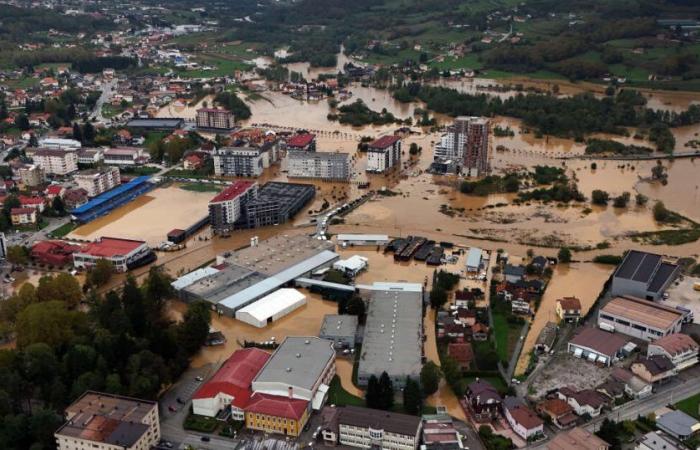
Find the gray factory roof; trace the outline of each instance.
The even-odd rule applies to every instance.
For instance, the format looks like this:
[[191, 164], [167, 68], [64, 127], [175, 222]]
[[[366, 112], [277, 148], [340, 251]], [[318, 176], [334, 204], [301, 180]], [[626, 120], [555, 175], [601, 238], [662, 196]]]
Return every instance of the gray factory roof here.
[[315, 337], [296, 337], [288, 336], [275, 351], [254, 379], [253, 383], [282, 383], [304, 389], [312, 390], [315, 384], [321, 376], [329, 361], [335, 358], [335, 352], [332, 347], [333, 342]]
[[358, 373], [379, 375], [385, 371], [392, 377], [417, 376], [421, 370], [422, 328], [422, 288], [420, 284], [406, 283], [375, 283], [368, 309]]
[[347, 336], [354, 336], [357, 330], [358, 322], [358, 317], [353, 315], [333, 315], [329, 314], [324, 316], [324, 319], [319, 334], [320, 337], [334, 337], [338, 336], [342, 337]]
[[184, 119], [179, 118], [151, 118], [147, 119], [132, 119], [127, 123], [127, 127], [133, 127], [154, 128], [158, 127], [173, 128], [179, 128], [184, 121]]
[[662, 261], [661, 255], [634, 250], [631, 250], [626, 254], [624, 259], [615, 272], [615, 278], [626, 279], [647, 284], [650, 292], [658, 292], [674, 274], [678, 265]]

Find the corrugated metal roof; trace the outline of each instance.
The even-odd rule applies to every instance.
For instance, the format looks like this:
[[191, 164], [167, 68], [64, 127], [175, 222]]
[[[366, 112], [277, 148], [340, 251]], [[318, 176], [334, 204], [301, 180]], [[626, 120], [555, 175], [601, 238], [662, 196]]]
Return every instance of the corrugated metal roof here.
[[234, 311], [244, 306], [290, 281], [323, 265], [333, 261], [339, 257], [337, 253], [327, 250], [325, 250], [274, 275], [220, 301], [218, 304]]
[[473, 267], [478, 269], [480, 265], [482, 257], [482, 248], [471, 247], [468, 253], [466, 265], [468, 268]]
[[127, 183], [119, 186], [96, 197], [90, 201], [77, 208], [73, 209], [70, 213], [75, 214], [80, 214], [85, 213], [98, 206], [113, 199], [114, 198], [140, 185], [149, 181], [151, 177], [149, 176], [138, 176]]
[[208, 276], [210, 276], [220, 271], [212, 267], [206, 267], [198, 269], [183, 276], [171, 283], [171, 286], [176, 290], [180, 290], [189, 286], [195, 282]]
[[300, 303], [306, 303], [306, 296], [297, 290], [290, 288], [283, 288], [269, 294], [261, 299], [242, 308], [237, 311], [236, 315], [245, 313], [250, 315], [259, 321], [264, 321], [287, 308]]
[[389, 235], [375, 234], [337, 234], [337, 241], [354, 241], [352, 240], [359, 241], [389, 241]]

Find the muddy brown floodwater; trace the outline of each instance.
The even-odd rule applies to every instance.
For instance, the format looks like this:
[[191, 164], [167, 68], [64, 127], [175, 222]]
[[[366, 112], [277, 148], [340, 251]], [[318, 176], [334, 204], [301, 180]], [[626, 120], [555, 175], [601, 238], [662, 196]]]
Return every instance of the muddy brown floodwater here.
[[559, 322], [555, 309], [557, 300], [566, 296], [573, 296], [580, 299], [582, 308], [581, 314], [585, 315], [593, 305], [605, 282], [610, 276], [614, 268], [613, 266], [590, 263], [559, 264], [555, 269], [551, 280], [544, 294], [539, 308], [532, 322], [516, 367], [515, 375], [521, 375], [527, 368], [530, 352], [533, 348], [541, 331], [548, 322]]

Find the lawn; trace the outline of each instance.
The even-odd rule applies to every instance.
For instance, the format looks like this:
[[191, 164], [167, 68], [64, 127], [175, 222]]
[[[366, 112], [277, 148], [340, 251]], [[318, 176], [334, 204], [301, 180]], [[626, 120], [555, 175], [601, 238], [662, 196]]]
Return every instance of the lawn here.
[[478, 59], [477, 54], [469, 54], [463, 57], [455, 58], [450, 56], [446, 56], [442, 62], [436, 62], [430, 63], [431, 67], [435, 67], [441, 70], [450, 69], [480, 69], [484, 66]]
[[344, 406], [348, 405], [355, 406], [365, 406], [365, 400], [359, 397], [354, 396], [348, 392], [342, 387], [339, 376], [335, 375], [331, 382], [328, 393], [328, 403], [337, 405], [338, 406]]
[[50, 233], [53, 237], [57, 237], [58, 238], [63, 237], [73, 231], [77, 226], [78, 225], [72, 222], [69, 222], [57, 228]]
[[700, 419], [700, 410], [699, 412], [700, 404], [700, 394], [698, 394], [681, 401], [674, 405], [677, 409], [686, 413], [696, 418], [696, 419]]
[[185, 420], [183, 424], [183, 429], [207, 433], [212, 433], [219, 426], [219, 422], [214, 418], [192, 414], [190, 414]]
[[477, 380], [477, 379], [487, 381], [495, 388], [500, 392], [506, 392], [508, 389], [508, 387], [503, 379], [500, 376], [495, 375], [491, 376], [468, 376], [463, 379], [469, 384]]
[[493, 322], [493, 328], [496, 350], [500, 361], [507, 363], [509, 361], [519, 337], [522, 326], [521, 324], [513, 324], [509, 323], [506, 313], [502, 311], [492, 310]]
[[521, 78], [525, 78], [543, 80], [563, 80], [567, 78], [557, 73], [545, 70], [541, 70], [533, 72], [523, 73], [517, 73], [504, 71], [493, 69], [489, 69], [484, 71], [479, 75], [481, 78], [498, 79]]
[[199, 54], [196, 58], [200, 64], [215, 67], [211, 70], [199, 69], [195, 70], [177, 69], [175, 70], [179, 75], [192, 78], [200, 78], [217, 77], [231, 75], [237, 70], [246, 71], [250, 69], [251, 65], [237, 59], [233, 56], [218, 55], [212, 54]]
[[188, 183], [180, 186], [180, 188], [184, 190], [198, 192], [220, 192], [222, 187], [208, 183]]

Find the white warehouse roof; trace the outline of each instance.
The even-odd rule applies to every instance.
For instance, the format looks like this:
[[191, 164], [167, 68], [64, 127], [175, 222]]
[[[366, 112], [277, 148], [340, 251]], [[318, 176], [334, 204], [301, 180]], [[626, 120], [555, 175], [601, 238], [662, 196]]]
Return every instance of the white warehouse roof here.
[[175, 290], [179, 290], [183, 289], [197, 281], [201, 279], [214, 274], [218, 272], [218, 270], [212, 267], [206, 267], [198, 269], [183, 276], [172, 282], [171, 285]]
[[296, 305], [300, 306], [306, 303], [306, 296], [296, 289], [288, 288], [282, 288], [239, 310], [235, 313], [237, 318], [241, 315], [248, 314], [258, 321], [263, 322], [281, 312]]
[[366, 267], [368, 263], [368, 258], [358, 255], [354, 255], [347, 259], [336, 261], [333, 265], [334, 269], [346, 270], [354, 272], [358, 272]]
[[388, 241], [389, 239], [388, 235], [376, 234], [337, 234], [337, 241]]

